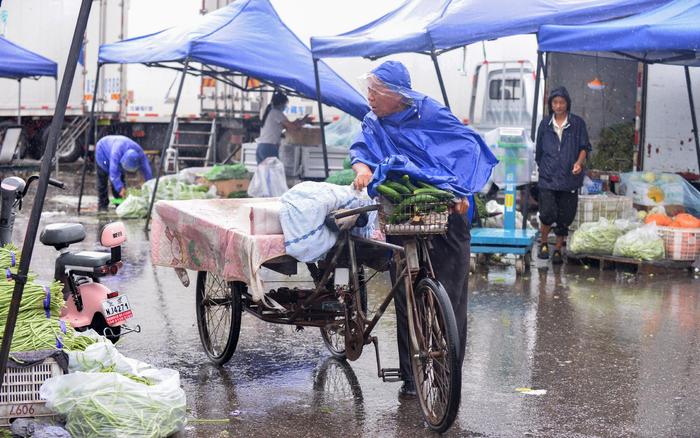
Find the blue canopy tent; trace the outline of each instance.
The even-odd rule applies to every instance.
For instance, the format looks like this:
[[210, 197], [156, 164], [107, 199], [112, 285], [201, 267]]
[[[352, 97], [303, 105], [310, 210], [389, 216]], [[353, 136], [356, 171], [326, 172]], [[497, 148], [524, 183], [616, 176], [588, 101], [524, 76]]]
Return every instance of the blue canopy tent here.
[[336, 36], [311, 37], [311, 45], [314, 58], [359, 56], [374, 59], [397, 53], [412, 52], [430, 55], [435, 67], [445, 104], [449, 105], [436, 56], [443, 52], [476, 42], [514, 35], [536, 32], [542, 24], [552, 23], [565, 24], [577, 24], [594, 22], [637, 13], [665, 3], [669, 0], [442, 0], [441, 0], [408, 0], [398, 8], [359, 28]]
[[629, 59], [647, 64], [658, 63], [680, 65], [684, 66], [698, 165], [700, 170], [700, 145], [698, 141], [698, 130], [689, 71], [689, 66], [700, 66], [700, 0], [675, 0], [656, 9], [621, 19], [586, 25], [570, 26], [552, 25], [542, 26], [538, 34], [539, 51], [579, 53], [592, 52], [597, 56]]
[[[353, 88], [324, 63], [314, 63], [310, 51], [282, 21], [268, 0], [239, 0], [227, 6], [197, 18], [190, 24], [167, 29], [156, 33], [101, 46], [99, 53], [98, 67], [108, 63], [140, 63], [150, 66], [173, 68], [183, 71], [158, 170], [159, 177], [182, 89], [185, 73], [211, 77], [245, 91], [250, 91], [247, 85], [241, 86], [232, 80], [236, 77], [245, 76], [252, 77], [271, 87], [284, 89], [289, 93], [312, 99], [319, 99], [348, 113], [360, 120], [369, 110], [365, 99]], [[328, 92], [321, 97], [315, 92], [319, 81]], [[324, 141], [323, 148], [325, 169], [328, 174], [327, 153]], [[147, 228], [153, 204], [152, 200], [146, 223]]]
[[18, 105], [17, 124], [21, 123], [21, 81], [25, 78], [35, 78], [46, 76], [57, 78], [57, 63], [15, 44], [0, 36], [0, 78], [14, 79], [18, 81]]
[[[670, 0], [441, 0], [407, 0], [400, 7], [369, 23], [356, 29], [336, 36], [312, 37], [311, 44], [314, 60], [326, 57], [345, 57], [358, 56], [374, 59], [396, 53], [413, 52], [429, 55], [433, 61], [445, 105], [449, 107], [449, 102], [437, 59], [438, 54], [476, 42], [520, 34], [535, 33], [542, 24], [551, 23], [577, 24], [594, 22], [641, 12], [663, 4]], [[538, 55], [537, 74], [542, 70], [543, 59]], [[535, 84], [535, 94], [539, 91], [539, 79]]]

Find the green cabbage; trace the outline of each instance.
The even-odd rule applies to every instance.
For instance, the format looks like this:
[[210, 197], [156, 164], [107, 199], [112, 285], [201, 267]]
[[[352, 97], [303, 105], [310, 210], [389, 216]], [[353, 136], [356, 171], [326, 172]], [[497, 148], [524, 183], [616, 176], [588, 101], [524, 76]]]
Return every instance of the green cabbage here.
[[665, 248], [663, 239], [657, 233], [657, 229], [655, 225], [651, 224], [631, 231], [619, 238], [615, 244], [613, 254], [617, 256], [632, 258], [639, 260], [646, 260], [646, 261], [663, 259], [665, 256]]
[[623, 230], [614, 224], [603, 218], [596, 222], [582, 224], [579, 229], [574, 232], [568, 246], [569, 250], [575, 253], [579, 253], [608, 255], [612, 254], [617, 239], [623, 234]]

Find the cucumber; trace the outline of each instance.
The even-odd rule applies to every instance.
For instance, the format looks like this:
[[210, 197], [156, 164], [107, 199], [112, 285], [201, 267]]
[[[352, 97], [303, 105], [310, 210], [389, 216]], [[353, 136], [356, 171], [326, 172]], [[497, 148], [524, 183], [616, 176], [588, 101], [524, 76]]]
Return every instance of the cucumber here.
[[413, 192], [419, 188], [417, 187], [411, 183], [410, 177], [407, 175], [403, 175], [402, 180], [403, 180], [403, 184], [412, 192]]
[[431, 185], [425, 182], [421, 181], [417, 181], [417, 185], [421, 187], [419, 188], [433, 189], [438, 190], [437, 187]]
[[396, 191], [390, 187], [384, 184], [377, 185], [377, 191], [388, 199], [393, 203], [400, 203], [402, 199], [401, 195]]
[[407, 213], [396, 212], [389, 216], [388, 221], [391, 224], [398, 224], [406, 221], [410, 219], [411, 215]]
[[410, 190], [407, 187], [400, 183], [395, 181], [385, 181], [383, 184], [391, 188], [400, 194], [404, 195], [408, 195], [412, 194]]
[[411, 209], [409, 208], [416, 205], [435, 203], [439, 203], [440, 202], [438, 198], [434, 196], [426, 194], [419, 194], [405, 199], [396, 207], [398, 211], [404, 212]]
[[450, 200], [454, 198], [452, 194], [446, 191], [438, 189], [432, 188], [434, 189], [426, 188], [421, 188], [412, 192], [416, 195], [424, 194], [431, 195], [443, 200]]

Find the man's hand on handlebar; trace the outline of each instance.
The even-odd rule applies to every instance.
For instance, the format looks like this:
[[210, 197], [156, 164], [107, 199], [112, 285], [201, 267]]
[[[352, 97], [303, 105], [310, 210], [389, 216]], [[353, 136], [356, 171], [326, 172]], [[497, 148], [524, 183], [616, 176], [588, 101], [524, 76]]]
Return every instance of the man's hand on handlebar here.
[[352, 167], [356, 174], [355, 180], [353, 181], [353, 185], [356, 190], [361, 190], [365, 188], [369, 183], [372, 177], [373, 173], [369, 167], [366, 164], [357, 162]]
[[469, 206], [469, 202], [467, 198], [462, 198], [457, 200], [453, 206], [451, 206], [451, 211], [458, 214], [462, 215], [467, 213]]

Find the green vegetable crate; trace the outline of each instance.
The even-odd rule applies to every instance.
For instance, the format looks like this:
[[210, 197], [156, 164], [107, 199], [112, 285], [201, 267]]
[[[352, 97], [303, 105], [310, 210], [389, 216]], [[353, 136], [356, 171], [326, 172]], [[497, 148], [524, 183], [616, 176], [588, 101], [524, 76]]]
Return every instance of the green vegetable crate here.
[[26, 367], [18, 368], [8, 366], [4, 377], [4, 381], [0, 394], [0, 427], [8, 427], [15, 418], [40, 418], [55, 417], [54, 413], [45, 407], [45, 401], [40, 398], [39, 389], [46, 380], [52, 377], [62, 375], [63, 371], [56, 361], [48, 356], [43, 362]]
[[400, 181], [387, 181], [376, 187], [380, 195], [380, 203], [379, 220], [382, 231], [387, 235], [444, 234], [447, 230], [449, 202], [455, 197], [450, 193], [421, 182], [415, 183], [406, 176]]

